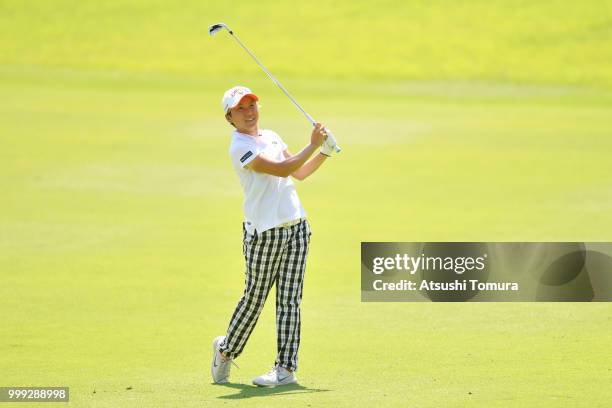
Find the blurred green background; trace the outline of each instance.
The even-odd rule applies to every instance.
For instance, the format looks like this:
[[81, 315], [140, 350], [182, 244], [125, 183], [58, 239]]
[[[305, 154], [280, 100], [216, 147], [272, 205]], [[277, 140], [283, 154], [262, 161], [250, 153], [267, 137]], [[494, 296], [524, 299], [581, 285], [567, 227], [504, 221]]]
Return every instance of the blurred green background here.
[[[221, 2], [193, 1], [0, 1], [0, 317], [0, 386], [71, 386], [71, 407], [315, 406], [604, 407], [612, 397], [611, 308], [608, 304], [362, 304], [360, 300], [360, 241], [482, 241], [609, 241], [612, 228], [612, 1], [408, 1]], [[250, 381], [274, 364], [274, 303], [267, 305], [229, 386], [210, 385], [210, 341], [224, 332], [244, 282], [241, 235], [242, 193], [228, 157], [230, 128], [223, 118], [219, 99], [235, 83], [250, 86], [262, 99], [260, 127], [275, 129], [296, 152], [308, 142], [309, 124], [227, 34], [208, 37], [208, 25], [224, 20], [315, 118], [332, 128], [344, 150], [307, 181], [296, 182], [314, 232], [304, 294], [299, 387], [271, 390], [252, 389]]]

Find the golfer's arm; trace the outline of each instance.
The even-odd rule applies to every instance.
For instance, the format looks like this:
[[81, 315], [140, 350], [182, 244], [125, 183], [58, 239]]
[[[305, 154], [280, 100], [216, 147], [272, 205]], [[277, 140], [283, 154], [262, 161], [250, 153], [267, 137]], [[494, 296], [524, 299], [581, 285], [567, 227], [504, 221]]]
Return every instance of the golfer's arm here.
[[287, 177], [304, 165], [304, 164], [319, 147], [314, 144], [310, 144], [297, 154], [290, 157], [281, 162], [276, 162], [265, 158], [260, 155], [251, 161], [247, 166], [249, 168], [257, 172], [264, 173], [280, 177]]
[[[290, 175], [299, 180], [303, 180], [315, 172], [322, 164], [326, 160], [328, 156], [322, 154], [318, 154], [302, 166]], [[292, 157], [291, 153], [285, 149], [284, 154], [286, 158]]]

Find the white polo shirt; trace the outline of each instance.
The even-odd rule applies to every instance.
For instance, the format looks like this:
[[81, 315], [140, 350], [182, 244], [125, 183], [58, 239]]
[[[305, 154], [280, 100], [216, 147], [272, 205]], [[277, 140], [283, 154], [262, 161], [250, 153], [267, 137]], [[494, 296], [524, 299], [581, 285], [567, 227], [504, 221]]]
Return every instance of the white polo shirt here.
[[301, 204], [292, 179], [256, 172], [244, 167], [259, 155], [268, 159], [279, 162], [285, 160], [283, 152], [287, 147], [278, 134], [269, 130], [260, 130], [257, 137], [244, 134], [234, 130], [229, 151], [233, 167], [238, 175], [244, 192], [244, 210], [246, 229], [252, 234], [254, 229], [259, 233], [278, 226], [284, 223], [305, 217], [306, 213]]

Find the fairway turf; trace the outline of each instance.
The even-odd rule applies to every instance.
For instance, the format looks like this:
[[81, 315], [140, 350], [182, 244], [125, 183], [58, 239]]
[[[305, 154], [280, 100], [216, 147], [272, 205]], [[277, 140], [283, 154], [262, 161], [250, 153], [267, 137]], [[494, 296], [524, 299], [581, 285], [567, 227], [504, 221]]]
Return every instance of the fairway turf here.
[[[207, 24], [226, 19], [222, 9], [197, 12], [205, 6], [170, 10], [132, 1], [118, 13], [92, 3], [57, 3], [57, 24], [23, 25], [44, 20], [46, 3], [36, 12], [12, 1], [3, 1], [0, 67], [0, 155], [2, 159], [0, 215], [0, 386], [70, 386], [72, 407], [331, 406], [498, 407], [606, 407], [612, 398], [611, 308], [610, 304], [518, 303], [443, 304], [423, 303], [360, 303], [360, 241], [599, 241], [610, 241], [612, 198], [610, 61], [601, 43], [609, 40], [598, 1], [581, 8], [554, 7], [563, 22], [544, 31], [550, 34], [565, 27], [600, 27], [598, 40], [585, 45], [579, 36], [539, 62], [521, 58], [527, 48], [494, 34], [490, 39], [468, 30], [455, 41], [499, 44], [505, 57], [524, 62], [524, 70], [496, 71], [504, 66], [488, 59], [483, 66], [457, 62], [443, 75], [434, 55], [454, 61], [460, 53], [445, 48], [415, 57], [412, 43], [406, 47], [415, 65], [388, 62], [399, 43], [389, 40], [383, 73], [374, 59], [356, 67], [353, 54], [327, 65], [292, 63], [323, 45], [324, 56], [335, 56], [328, 34], [314, 39], [290, 28], [291, 14], [265, 1], [261, 10], [276, 11], [269, 21], [283, 21], [274, 39], [248, 27], [250, 8], [242, 8], [235, 27], [247, 31], [240, 37], [263, 59], [309, 112], [333, 129], [344, 151], [297, 188], [314, 230], [303, 298], [299, 386], [262, 390], [250, 386], [252, 378], [269, 370], [275, 359], [274, 302], [270, 299], [228, 385], [210, 385], [211, 339], [223, 333], [244, 285], [241, 233], [242, 193], [228, 157], [230, 129], [221, 115], [220, 98], [224, 90], [237, 83], [248, 85], [261, 97], [261, 127], [277, 130], [295, 153], [308, 142], [309, 126], [298, 111], [227, 39], [204, 37]], [[519, 2], [497, 2], [446, 13], [442, 6], [417, 6], [438, 27], [456, 13], [494, 14], [484, 25], [497, 21]], [[358, 4], [358, 22], [376, 11], [378, 24], [408, 30], [398, 24], [399, 14]], [[349, 3], [338, 3], [335, 39], [351, 21]], [[211, 66], [205, 62], [214, 55], [247, 61], [244, 68]], [[558, 68], [572, 46], [582, 58], [577, 66]], [[91, 25], [91, 21], [116, 22], [113, 36]], [[358, 30], [357, 49], [380, 44]], [[45, 48], [36, 40], [52, 33], [56, 36]], [[602, 62], [588, 59], [599, 50]], [[557, 3], [542, 1], [540, 11]], [[182, 18], [199, 23], [197, 31]], [[118, 50], [112, 41], [131, 46]], [[348, 69], [346, 78], [333, 78]]]
[[109, 0], [104, 2], [65, 0], [41, 2], [29, 6], [17, 0], [1, 0], [0, 8], [0, 63], [14, 65], [38, 65], [84, 69], [104, 69], [137, 72], [170, 72], [196, 76], [259, 73], [258, 67], [246, 60], [240, 48], [224, 33], [213, 41], [207, 34], [208, 25], [222, 21], [227, 23], [269, 68], [280, 78], [289, 76], [341, 78], [358, 78], [476, 80], [556, 84], [565, 83], [612, 87], [612, 2], [608, 0], [592, 0], [577, 2], [554, 0], [527, 2], [521, 0], [469, 1], [392, 1], [342, 0], [331, 2], [320, 0], [288, 4], [275, 0], [219, 2], [215, 1], [186, 0], [178, 7], [161, 0]]

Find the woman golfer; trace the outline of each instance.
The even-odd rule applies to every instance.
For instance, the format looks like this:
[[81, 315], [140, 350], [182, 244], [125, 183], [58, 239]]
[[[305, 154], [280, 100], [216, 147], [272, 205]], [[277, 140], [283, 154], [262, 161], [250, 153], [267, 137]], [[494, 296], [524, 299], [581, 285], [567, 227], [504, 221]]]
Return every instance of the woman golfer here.
[[[232, 134], [230, 153], [232, 164], [239, 177], [244, 193], [243, 251], [245, 259], [246, 273], [244, 292], [233, 313], [225, 336], [216, 337], [213, 342], [212, 378], [215, 383], [224, 383], [228, 381], [231, 361], [241, 354], [256, 323], [271, 288], [276, 283], [276, 313], [277, 355], [274, 367], [270, 372], [255, 378], [252, 383], [259, 386], [275, 386], [295, 383], [300, 339], [300, 311], [304, 274], [310, 238], [310, 227], [293, 182], [289, 176], [302, 180], [313, 174], [333, 151], [331, 141], [327, 142], [323, 125], [317, 124], [312, 132], [309, 144], [297, 154], [291, 154], [280, 136], [273, 131], [258, 129], [258, 97], [245, 87], [237, 86], [228, 90], [224, 95], [222, 103], [226, 119], [235, 129]], [[307, 161], [320, 147], [320, 154]]]

